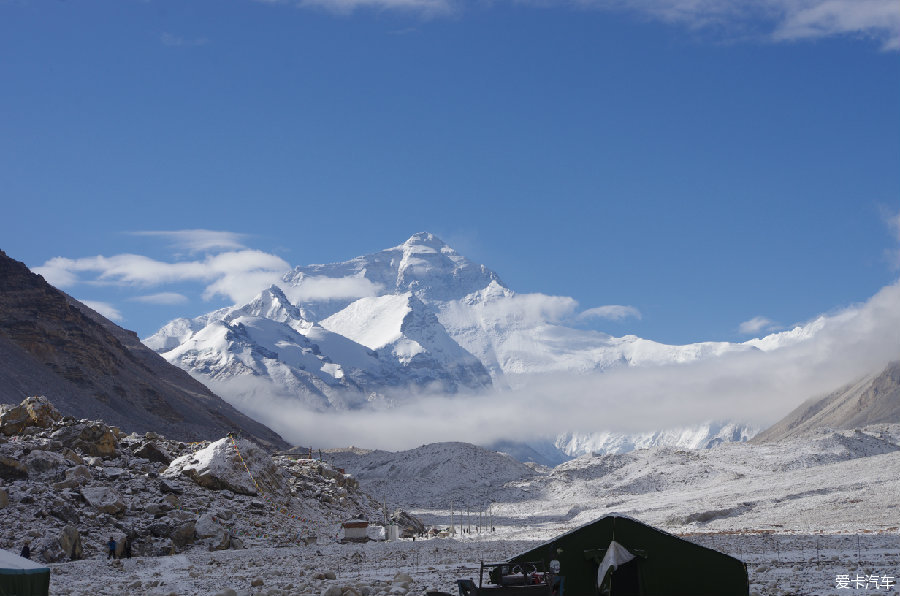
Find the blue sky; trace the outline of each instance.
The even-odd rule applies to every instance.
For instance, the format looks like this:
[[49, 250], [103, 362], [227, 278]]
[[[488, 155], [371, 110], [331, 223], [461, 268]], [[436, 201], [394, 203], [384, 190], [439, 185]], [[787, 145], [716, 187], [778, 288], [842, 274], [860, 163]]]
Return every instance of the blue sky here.
[[616, 335], [631, 333], [669, 343], [744, 339], [867, 299], [897, 279], [900, 256], [900, 2], [893, 0], [770, 0], [750, 3], [709, 0], [572, 1], [336, 0], [316, 2], [196, 1], [22, 2], [0, 1], [0, 193], [0, 250], [36, 269], [61, 256], [69, 273], [51, 280], [76, 298], [109, 305], [122, 325], [146, 336], [175, 316], [193, 316], [230, 303], [228, 287], [248, 285], [281, 266], [339, 261], [399, 244], [415, 232], [432, 231], [471, 259], [488, 265], [514, 290], [574, 297], [583, 310], [615, 305], [631, 307], [622, 318], [593, 318], [592, 326]]

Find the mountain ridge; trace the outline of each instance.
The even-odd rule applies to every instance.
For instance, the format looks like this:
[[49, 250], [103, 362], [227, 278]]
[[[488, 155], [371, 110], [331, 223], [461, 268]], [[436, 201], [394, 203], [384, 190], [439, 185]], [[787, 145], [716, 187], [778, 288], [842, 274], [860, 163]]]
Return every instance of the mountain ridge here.
[[121, 328], [70, 296], [54, 288], [24, 265], [0, 250], [0, 402], [17, 403], [28, 395], [46, 395], [65, 414], [81, 418], [103, 418], [127, 431], [164, 431], [171, 436], [188, 440], [217, 436], [234, 431], [242, 432], [271, 448], [287, 446], [285, 441], [271, 429], [238, 411], [184, 371], [171, 365], [143, 344], [135, 333]]

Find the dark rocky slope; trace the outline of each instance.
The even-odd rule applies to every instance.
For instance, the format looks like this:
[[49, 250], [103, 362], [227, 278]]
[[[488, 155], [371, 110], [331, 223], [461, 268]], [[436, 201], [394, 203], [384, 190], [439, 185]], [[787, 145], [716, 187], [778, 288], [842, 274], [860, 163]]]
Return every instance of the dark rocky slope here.
[[759, 443], [775, 441], [808, 435], [817, 429], [823, 428], [840, 429], [853, 429], [875, 424], [900, 423], [900, 361], [890, 364], [879, 373], [867, 376], [828, 395], [811, 399], [805, 402], [776, 424], [754, 437], [750, 442]]
[[185, 372], [142, 345], [136, 333], [123, 329], [49, 284], [41, 277], [0, 251], [0, 403], [18, 403], [28, 395], [47, 395], [63, 414], [79, 418], [102, 419], [128, 432], [157, 432], [178, 440], [195, 441], [220, 437], [229, 432], [238, 432], [270, 448], [282, 448], [288, 446], [277, 433], [239, 412]]

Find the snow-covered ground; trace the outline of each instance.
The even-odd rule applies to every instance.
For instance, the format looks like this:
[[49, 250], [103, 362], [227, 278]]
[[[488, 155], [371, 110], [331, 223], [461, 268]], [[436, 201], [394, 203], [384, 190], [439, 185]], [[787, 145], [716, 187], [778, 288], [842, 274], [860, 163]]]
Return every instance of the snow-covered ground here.
[[[113, 562], [94, 559], [52, 565], [51, 593], [64, 595], [96, 594], [197, 595], [226, 594], [229, 589], [240, 595], [288, 596], [326, 593], [329, 587], [338, 587], [343, 595], [352, 587], [359, 595], [389, 593], [403, 582], [391, 583], [399, 572], [411, 577], [408, 594], [422, 594], [433, 589], [456, 594], [455, 579], [478, 578], [479, 561], [503, 561], [538, 544], [536, 540], [513, 539], [500, 527], [494, 535], [471, 534], [456, 538], [353, 544], [330, 544], [208, 552], [198, 551], [167, 557], [142, 557]], [[752, 594], [841, 595], [868, 593], [897, 593], [897, 585], [875, 589], [873, 584], [856, 588], [857, 577], [876, 578], [883, 587], [900, 577], [900, 542], [896, 534], [743, 534], [709, 533], [686, 537], [747, 562]], [[839, 575], [850, 577], [850, 589], [840, 588]], [[336, 579], [315, 579], [330, 572]], [[537, 540], [547, 538], [540, 532], [531, 533]]]

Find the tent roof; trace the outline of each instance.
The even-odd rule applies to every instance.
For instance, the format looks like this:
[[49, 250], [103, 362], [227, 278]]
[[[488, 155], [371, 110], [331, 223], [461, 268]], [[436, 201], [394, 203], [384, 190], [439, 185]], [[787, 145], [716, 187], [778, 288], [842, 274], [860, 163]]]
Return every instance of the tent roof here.
[[49, 568], [19, 556], [11, 552], [0, 549], [0, 574], [19, 573], [40, 573], [45, 572], [49, 573]]

